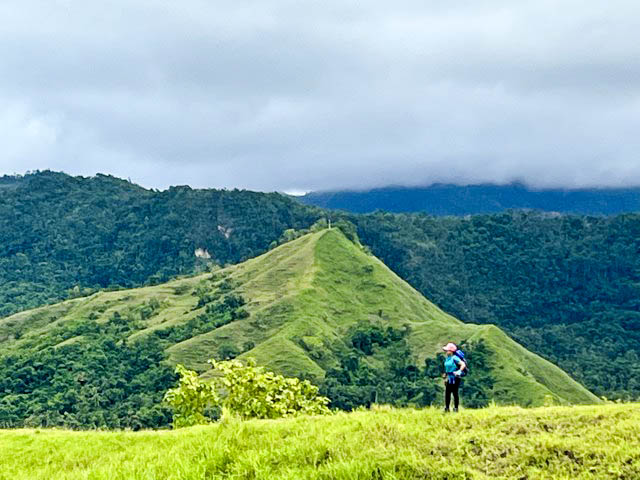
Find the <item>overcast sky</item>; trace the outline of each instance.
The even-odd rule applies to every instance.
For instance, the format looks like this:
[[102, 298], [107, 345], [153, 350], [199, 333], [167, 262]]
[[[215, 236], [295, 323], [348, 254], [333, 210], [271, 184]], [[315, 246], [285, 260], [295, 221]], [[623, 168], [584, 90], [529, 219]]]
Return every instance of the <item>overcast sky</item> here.
[[47, 168], [77, 174], [111, 173], [151, 188], [185, 183], [197, 187], [236, 187], [260, 190], [311, 190], [403, 184], [502, 182], [520, 180], [536, 186], [640, 186], [640, 3], [636, 0], [545, 0], [367, 1], [333, 0], [313, 1], [111, 0], [107, 2], [66, 0], [3, 0], [0, 4], [0, 174]]

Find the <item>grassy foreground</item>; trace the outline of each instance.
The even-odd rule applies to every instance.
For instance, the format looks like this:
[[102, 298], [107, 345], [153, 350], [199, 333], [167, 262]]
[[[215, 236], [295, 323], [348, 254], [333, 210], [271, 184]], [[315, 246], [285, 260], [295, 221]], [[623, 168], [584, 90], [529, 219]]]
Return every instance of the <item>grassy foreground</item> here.
[[228, 421], [212, 426], [173, 431], [119, 432], [76, 432], [53, 430], [0, 430], [0, 480], [41, 479], [357, 479], [582, 479], [640, 479], [640, 404], [622, 405], [536, 408], [495, 407], [446, 415], [435, 409], [415, 410], [383, 409], [324, 417], [311, 417], [274, 421]]

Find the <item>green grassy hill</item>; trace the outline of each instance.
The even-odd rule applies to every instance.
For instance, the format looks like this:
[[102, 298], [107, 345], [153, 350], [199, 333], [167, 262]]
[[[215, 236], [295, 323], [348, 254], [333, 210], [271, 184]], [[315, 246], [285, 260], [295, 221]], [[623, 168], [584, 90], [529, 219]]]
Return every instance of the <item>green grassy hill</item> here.
[[233, 356], [252, 357], [268, 368], [287, 375], [305, 377], [321, 384], [329, 373], [343, 368], [353, 349], [349, 339], [354, 329], [371, 326], [401, 336], [405, 350], [394, 350], [374, 343], [366, 355], [358, 352], [359, 371], [372, 372], [374, 376], [391, 369], [400, 355], [407, 364], [420, 366], [434, 358], [445, 342], [466, 343], [470, 348], [481, 343], [486, 351], [486, 364], [469, 378], [489, 372], [493, 378], [488, 396], [498, 403], [536, 406], [550, 400], [562, 404], [595, 403], [599, 400], [560, 369], [516, 343], [495, 326], [465, 324], [440, 310], [360, 246], [350, 241], [337, 229], [324, 230], [300, 237], [256, 258], [215, 272], [177, 280], [161, 285], [129, 290], [104, 292], [17, 314], [0, 320], [0, 348], [4, 355], [55, 349], [81, 343], [100, 326], [116, 326], [130, 342], [152, 337], [160, 340], [172, 363], [182, 363], [207, 375], [207, 359]]
[[[392, 214], [387, 212], [352, 214], [306, 206], [285, 195], [233, 190], [192, 189], [187, 186], [172, 187], [164, 191], [149, 190], [112, 176], [74, 177], [58, 172], [46, 171], [0, 178], [0, 317], [107, 289], [158, 285], [180, 276], [203, 272], [212, 265], [232, 265], [267, 252], [272, 244], [280, 242], [288, 229], [306, 229], [322, 218], [353, 223], [362, 242], [391, 269], [438, 306], [464, 322], [497, 325], [525, 347], [566, 370], [594, 393], [614, 399], [640, 400], [640, 277], [640, 214], [624, 214], [607, 217], [551, 214], [532, 211], [514, 211], [468, 217], [435, 217], [424, 214]], [[627, 369], [610, 369], [613, 364], [629, 365]]]
[[435, 409], [411, 410], [386, 409], [321, 417], [300, 417], [296, 419], [241, 422], [230, 420], [214, 425], [173, 431], [117, 432], [74, 432], [57, 430], [0, 430], [0, 479], [5, 480], [99, 480], [240, 479], [393, 480], [424, 479], [471, 480], [504, 479], [537, 480], [640, 479], [640, 406], [636, 404], [618, 405], [539, 408], [497, 407], [465, 411], [455, 415], [444, 415]]

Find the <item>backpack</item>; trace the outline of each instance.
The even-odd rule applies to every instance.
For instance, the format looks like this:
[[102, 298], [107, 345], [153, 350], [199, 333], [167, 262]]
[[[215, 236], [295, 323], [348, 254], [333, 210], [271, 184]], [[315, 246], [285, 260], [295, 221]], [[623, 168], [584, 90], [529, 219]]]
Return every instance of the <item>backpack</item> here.
[[469, 372], [469, 364], [465, 357], [465, 353], [461, 350], [459, 349], [453, 354], [465, 363], [465, 369], [461, 371], [460, 377], [462, 377], [466, 376]]

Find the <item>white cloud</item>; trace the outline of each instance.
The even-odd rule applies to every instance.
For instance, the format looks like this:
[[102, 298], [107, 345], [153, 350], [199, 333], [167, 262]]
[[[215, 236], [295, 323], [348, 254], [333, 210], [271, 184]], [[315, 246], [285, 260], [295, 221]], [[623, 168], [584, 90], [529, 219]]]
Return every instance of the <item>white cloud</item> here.
[[8, 0], [0, 4], [0, 124], [3, 147], [0, 174], [47, 168], [82, 174], [101, 172], [127, 177], [146, 186], [165, 187], [171, 184], [280, 190], [300, 190], [406, 184], [524, 180], [536, 186], [640, 185], [640, 29], [640, 7], [635, 1], [529, 2], [496, 1], [303, 2], [266, 0], [262, 2], [186, 0], [178, 3], [137, 0], [106, 2]]

